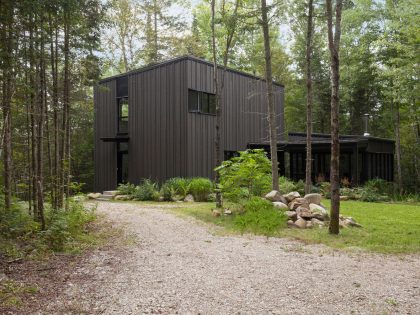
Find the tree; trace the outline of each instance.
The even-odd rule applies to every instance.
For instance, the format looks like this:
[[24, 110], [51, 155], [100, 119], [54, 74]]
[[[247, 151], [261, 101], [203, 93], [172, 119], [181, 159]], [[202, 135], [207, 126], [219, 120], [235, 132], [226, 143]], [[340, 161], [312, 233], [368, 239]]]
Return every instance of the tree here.
[[279, 190], [278, 158], [277, 155], [277, 133], [276, 114], [274, 105], [272, 72], [270, 42], [269, 26], [268, 21], [268, 10], [266, 0], [261, 0], [261, 23], [263, 31], [264, 37], [265, 63], [265, 74], [267, 89], [268, 120], [271, 162], [272, 184], [272, 190]]
[[[233, 4], [224, 2], [220, 11], [220, 21], [225, 27], [226, 35], [224, 48], [221, 55], [223, 59], [223, 68], [219, 79], [218, 54], [216, 40], [216, 0], [211, 0], [211, 29], [212, 37], [213, 75], [214, 86], [216, 98], [216, 113], [215, 136], [215, 162], [216, 166], [220, 165], [222, 161], [221, 138], [222, 114], [224, 103], [223, 97], [224, 83], [231, 48], [232, 48], [234, 36], [237, 28], [238, 18], [237, 14], [240, 1], [239, 0], [235, 0]], [[215, 183], [217, 187], [216, 192], [216, 208], [222, 208], [222, 198], [219, 186], [220, 177], [218, 172], [215, 170]]]
[[330, 214], [331, 218], [329, 228], [329, 232], [332, 234], [339, 234], [339, 218], [340, 196], [339, 162], [340, 151], [339, 138], [339, 86], [340, 82], [339, 63], [339, 54], [341, 31], [341, 17], [343, 4], [342, 0], [337, 0], [335, 6], [335, 26], [333, 30], [332, 0], [326, 0], [326, 9], [328, 32], [328, 45], [330, 53], [331, 67], [331, 141], [332, 139], [331, 148], [330, 183], [331, 185], [331, 207]]
[[313, 0], [309, 0], [308, 3], [307, 33], [306, 44], [306, 76], [307, 98], [307, 120], [306, 125], [307, 132], [306, 147], [306, 168], [305, 191], [306, 195], [311, 192], [312, 184], [311, 176], [312, 172], [312, 149], [311, 145], [312, 139], [312, 105], [313, 101], [312, 88], [311, 61], [312, 49], [313, 19]]

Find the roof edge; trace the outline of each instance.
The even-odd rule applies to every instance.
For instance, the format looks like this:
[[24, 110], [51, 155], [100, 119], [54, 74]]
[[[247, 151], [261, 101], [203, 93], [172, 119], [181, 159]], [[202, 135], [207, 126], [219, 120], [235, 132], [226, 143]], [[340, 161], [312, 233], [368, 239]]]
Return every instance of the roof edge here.
[[[213, 63], [204, 59], [200, 58], [190, 55], [183, 55], [174, 58], [168, 59], [168, 60], [152, 64], [146, 65], [142, 67], [123, 73], [104, 78], [98, 81], [98, 84], [105, 83], [118, 78], [121, 77], [127, 76], [144, 72], [151, 70], [174, 63], [186, 60], [189, 60], [205, 64], [213, 67]], [[229, 67], [225, 69], [229, 72], [235, 73], [240, 75], [245, 76], [258, 80], [266, 82], [264, 78], [242, 71]], [[284, 88], [284, 85], [275, 81], [272, 83], [283, 88]], [[218, 65], [219, 70], [224, 68], [222, 65]]]

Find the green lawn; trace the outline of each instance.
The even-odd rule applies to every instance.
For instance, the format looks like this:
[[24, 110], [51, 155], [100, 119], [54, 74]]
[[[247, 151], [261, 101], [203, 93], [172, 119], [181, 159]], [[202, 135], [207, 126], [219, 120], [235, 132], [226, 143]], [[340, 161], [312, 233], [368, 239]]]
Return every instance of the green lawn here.
[[[414, 204], [372, 203], [355, 201], [347, 201], [341, 203], [341, 213], [346, 216], [351, 216], [364, 227], [360, 228], [349, 228], [341, 229], [339, 236], [333, 236], [328, 234], [327, 228], [320, 229], [316, 228], [304, 230], [292, 229], [281, 229], [273, 236], [295, 238], [303, 241], [307, 243], [322, 243], [335, 248], [352, 249], [364, 249], [370, 251], [384, 253], [416, 253], [420, 252], [420, 205]], [[225, 231], [231, 233], [237, 233], [233, 221], [233, 216], [223, 216], [216, 218], [211, 215], [211, 210], [215, 205], [211, 203], [195, 203], [184, 207], [171, 209], [175, 213], [194, 217], [202, 221], [215, 224], [224, 228]], [[323, 202], [328, 206], [327, 200]]]

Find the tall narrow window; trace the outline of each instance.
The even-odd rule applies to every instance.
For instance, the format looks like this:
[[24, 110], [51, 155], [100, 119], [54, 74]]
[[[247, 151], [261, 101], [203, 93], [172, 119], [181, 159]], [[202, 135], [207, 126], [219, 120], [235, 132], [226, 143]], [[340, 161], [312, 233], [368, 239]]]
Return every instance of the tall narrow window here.
[[118, 132], [121, 133], [127, 133], [128, 131], [128, 121], [129, 109], [128, 98], [125, 97], [123, 98], [118, 99]]
[[188, 107], [190, 112], [199, 112], [199, 92], [194, 90], [189, 90], [188, 93]]

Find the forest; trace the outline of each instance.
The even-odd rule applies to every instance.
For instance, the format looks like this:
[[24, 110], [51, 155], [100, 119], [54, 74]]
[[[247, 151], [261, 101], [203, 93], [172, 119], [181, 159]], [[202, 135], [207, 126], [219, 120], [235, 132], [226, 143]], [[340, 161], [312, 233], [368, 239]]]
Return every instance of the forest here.
[[[53, 208], [67, 208], [69, 195], [93, 190], [93, 88], [99, 79], [128, 71], [177, 56], [189, 54], [263, 77], [267, 75], [264, 37], [269, 34], [272, 79], [286, 86], [285, 115], [286, 131], [307, 131], [307, 114], [308, 72], [311, 76], [312, 132], [330, 133], [331, 89], [328, 17], [328, 1], [274, 0], [266, 3], [266, 16], [261, 15], [260, 1], [250, 0], [197, 1], [177, 0], [109, 0], [21, 1], [1, 0], [0, 6], [1, 152], [1, 174], [3, 202], [7, 210], [15, 200], [27, 200], [29, 211], [43, 224], [44, 203], [48, 203]], [[395, 139], [396, 189], [401, 193], [417, 193], [420, 186], [420, 132], [418, 91], [419, 31], [418, 6], [415, 0], [394, 1], [346, 0], [332, 3], [341, 6], [341, 37], [339, 54], [340, 98], [338, 117], [340, 134], [363, 134], [362, 115], [370, 114], [370, 135]]]

